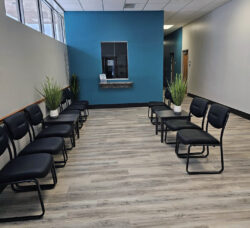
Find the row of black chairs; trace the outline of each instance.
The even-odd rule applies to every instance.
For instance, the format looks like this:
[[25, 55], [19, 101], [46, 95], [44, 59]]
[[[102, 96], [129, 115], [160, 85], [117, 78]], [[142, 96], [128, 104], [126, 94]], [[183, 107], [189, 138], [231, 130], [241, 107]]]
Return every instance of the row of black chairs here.
[[[224, 169], [223, 146], [223, 138], [224, 132], [229, 116], [229, 108], [222, 105], [216, 104], [212, 104], [208, 113], [209, 102], [205, 99], [196, 97], [192, 101], [190, 106], [189, 117], [186, 119], [180, 119], [176, 118], [171, 120], [167, 120], [164, 124], [164, 129], [160, 130], [165, 132], [165, 144], [175, 144], [175, 149], [176, 155], [180, 158], [186, 158], [186, 170], [188, 174], [217, 174], [222, 173]], [[217, 171], [190, 171], [189, 168], [190, 158], [204, 158], [208, 157], [209, 153], [209, 147], [215, 147], [220, 146], [221, 168]], [[170, 109], [170, 106], [165, 105], [165, 101], [160, 104], [159, 102], [149, 102], [149, 109], [154, 110], [151, 113], [155, 110], [165, 110]], [[210, 126], [220, 130], [220, 139], [218, 139], [208, 132]], [[176, 141], [172, 142], [168, 142], [167, 137], [169, 131], [173, 131], [177, 132], [176, 137]], [[188, 146], [188, 150], [187, 153], [179, 153], [179, 145], [181, 144]], [[201, 126], [194, 124], [191, 120], [192, 117], [194, 117], [202, 119]], [[202, 152], [195, 152], [191, 153], [191, 147], [202, 147]], [[153, 116], [148, 115], [152, 123]], [[207, 116], [206, 126], [205, 124], [206, 116]]]
[[[42, 112], [40, 108], [36, 103], [24, 109], [24, 111], [16, 113], [5, 119], [3, 126], [0, 126], [0, 157], [5, 153], [6, 149], [9, 154], [9, 162], [4, 166], [0, 172], [0, 189], [4, 189], [9, 184], [14, 192], [18, 192], [37, 191], [41, 209], [41, 213], [37, 215], [33, 215], [16, 217], [0, 218], [0, 222], [18, 221], [41, 218], [44, 215], [45, 211], [41, 190], [53, 189], [57, 182], [56, 168], [61, 168], [66, 165], [68, 158], [67, 149], [71, 149], [74, 145], [73, 139], [75, 133], [74, 126], [67, 124], [46, 125], [44, 121]], [[88, 102], [84, 101], [72, 102], [70, 97], [67, 102], [67, 105], [61, 113], [66, 113], [67, 109], [69, 114], [71, 111], [77, 113], [84, 118], [80, 121], [86, 121], [88, 114]], [[52, 176], [52, 183], [46, 184], [40, 184], [38, 179], [46, 177], [50, 172]], [[29, 143], [24, 148], [19, 151], [17, 148], [20, 143], [27, 135], [29, 139]], [[66, 148], [65, 138], [69, 138], [72, 146], [70, 148]], [[54, 161], [53, 155], [61, 154], [62, 158], [61, 160]], [[67, 92], [70, 93], [69, 89]]]

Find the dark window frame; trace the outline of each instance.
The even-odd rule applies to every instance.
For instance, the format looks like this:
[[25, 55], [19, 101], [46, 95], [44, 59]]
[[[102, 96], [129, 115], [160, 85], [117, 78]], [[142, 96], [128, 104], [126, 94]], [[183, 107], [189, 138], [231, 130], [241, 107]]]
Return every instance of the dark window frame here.
[[[104, 41], [102, 42], [101, 43], [101, 53], [102, 69], [102, 73], [106, 74], [105, 69], [105, 58], [109, 59], [107, 60], [111, 60], [115, 61], [115, 66], [117, 65], [117, 56], [113, 55], [115, 56], [111, 56], [105, 57], [103, 55], [102, 44], [114, 44], [114, 45], [118, 43], [122, 43], [126, 44], [126, 73], [127, 77], [122, 77], [108, 78], [107, 76], [107, 80], [129, 80], [128, 63], [128, 41]], [[114, 71], [116, 72], [117, 71], [117, 67], [116, 66]]]

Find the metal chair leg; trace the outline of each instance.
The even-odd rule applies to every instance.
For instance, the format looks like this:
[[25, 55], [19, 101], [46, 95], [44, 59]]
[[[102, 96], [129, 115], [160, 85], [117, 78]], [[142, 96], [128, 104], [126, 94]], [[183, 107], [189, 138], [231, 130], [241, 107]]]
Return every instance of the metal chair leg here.
[[[189, 166], [190, 152], [191, 144], [189, 147], [188, 153], [187, 157], [186, 170], [189, 175], [193, 175], [208, 174], [219, 174], [223, 172], [224, 168], [224, 163], [223, 152], [223, 148], [222, 144], [220, 144], [220, 148], [221, 162], [221, 169], [218, 171], [189, 171]], [[208, 152], [209, 155], [209, 149], [208, 147], [210, 146], [207, 146]]]
[[[65, 148], [65, 145], [62, 150], [62, 152], [63, 160], [61, 161], [56, 161], [53, 163], [57, 164], [55, 166], [55, 168], [61, 168], [65, 167], [66, 164], [68, 159], [67, 152]], [[57, 165], [58, 164], [60, 165]]]
[[[203, 155], [205, 151], [205, 146], [203, 146], [203, 150], [200, 152], [190, 153], [189, 156], [191, 158], [204, 158], [208, 157], [209, 153], [209, 149], [207, 149], [207, 153], [204, 155]], [[188, 153], [186, 153], [180, 154], [179, 151], [179, 144], [180, 144], [176, 139], [176, 143], [175, 152], [177, 156], [177, 157], [182, 158], [187, 158]], [[203, 156], [198, 156], [201, 155]]]
[[171, 142], [167, 142], [167, 135], [168, 129], [167, 131], [167, 127], [166, 125], [165, 136], [165, 144], [171, 145], [175, 145], [176, 143], [176, 141]]
[[[34, 182], [36, 189], [37, 193], [38, 191], [38, 197], [40, 202], [42, 213], [38, 215], [27, 216], [13, 217], [4, 218], [0, 218], [0, 223], [7, 222], [13, 222], [20, 221], [31, 220], [38, 219], [42, 218], [45, 213], [45, 209], [42, 197], [41, 190], [39, 183], [37, 179], [33, 179], [33, 180], [24, 181], [20, 182], [17, 182], [19, 183], [28, 182]], [[16, 184], [18, 184], [16, 183], [11, 183], [11, 185]]]

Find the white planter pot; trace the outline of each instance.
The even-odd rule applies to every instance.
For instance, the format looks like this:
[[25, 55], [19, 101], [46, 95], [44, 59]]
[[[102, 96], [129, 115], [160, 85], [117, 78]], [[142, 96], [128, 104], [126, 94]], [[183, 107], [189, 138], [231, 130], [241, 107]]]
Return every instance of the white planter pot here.
[[59, 115], [58, 109], [54, 110], [50, 110], [50, 114], [49, 114], [51, 118], [57, 118]]
[[174, 105], [174, 113], [181, 113], [182, 109], [181, 106], [178, 106]]

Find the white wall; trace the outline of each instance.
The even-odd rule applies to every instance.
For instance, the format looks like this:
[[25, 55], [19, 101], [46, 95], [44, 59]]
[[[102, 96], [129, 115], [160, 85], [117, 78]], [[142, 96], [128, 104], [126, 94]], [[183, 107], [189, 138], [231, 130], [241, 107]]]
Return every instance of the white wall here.
[[4, 1], [0, 0], [0, 118], [40, 99], [41, 98], [35, 89], [35, 87], [39, 89], [46, 76], [53, 77], [63, 87], [68, 86], [68, 77], [67, 50], [66, 45], [40, 33], [6, 16], [2, 5]]
[[[39, 89], [45, 77], [48, 76], [55, 78], [62, 87], [68, 86], [68, 72], [67, 49], [65, 45], [30, 28], [5, 16], [4, 0], [0, 0], [0, 119], [6, 115], [15, 111], [40, 99], [42, 99], [35, 89], [35, 87]], [[0, 169], [8, 162], [9, 157], [7, 150], [0, 159]], [[29, 138], [26, 135], [17, 145], [18, 151], [20, 151], [27, 143]], [[45, 106], [42, 102], [41, 107], [44, 113], [45, 111]]]
[[250, 83], [250, 0], [233, 0], [204, 17], [188, 25], [183, 28], [183, 50], [189, 49], [189, 59], [191, 62], [189, 69], [189, 77], [188, 92], [197, 95], [201, 96], [226, 105], [244, 112], [250, 113], [250, 91], [249, 87]]

